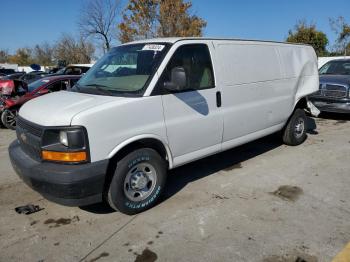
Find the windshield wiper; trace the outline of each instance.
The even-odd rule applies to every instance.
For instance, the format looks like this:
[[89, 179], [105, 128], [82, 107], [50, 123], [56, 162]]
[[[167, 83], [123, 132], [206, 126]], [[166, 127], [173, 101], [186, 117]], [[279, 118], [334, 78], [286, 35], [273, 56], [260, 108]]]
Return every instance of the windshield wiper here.
[[88, 85], [83, 85], [89, 87], [94, 87], [99, 91], [105, 94], [112, 96], [115, 95], [109, 90], [102, 87], [109, 87], [104, 85], [98, 84], [86, 84]]

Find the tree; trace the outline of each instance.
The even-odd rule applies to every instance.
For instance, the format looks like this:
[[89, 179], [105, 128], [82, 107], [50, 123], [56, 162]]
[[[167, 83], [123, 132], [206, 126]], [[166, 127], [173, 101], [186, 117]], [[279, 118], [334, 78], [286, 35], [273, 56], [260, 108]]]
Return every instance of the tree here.
[[151, 38], [156, 36], [156, 30], [157, 30], [155, 26], [157, 18], [158, 0], [130, 0], [129, 3], [123, 13], [123, 21], [118, 25], [120, 32], [119, 39], [122, 43], [129, 42], [134, 40]]
[[295, 27], [294, 31], [290, 30], [288, 36], [286, 40], [288, 42], [299, 43], [303, 43], [311, 45], [315, 49], [316, 53], [318, 56], [322, 56], [327, 55], [328, 51], [327, 53], [326, 47], [328, 44], [328, 39], [326, 35], [326, 34], [321, 31], [318, 31], [315, 24], [309, 24], [309, 25], [304, 21], [299, 21], [295, 26]]
[[7, 49], [1, 49], [0, 52], [0, 63], [7, 63], [9, 58], [9, 54]]
[[15, 54], [9, 57], [9, 63], [12, 63], [17, 64], [21, 66], [27, 66], [33, 63], [34, 62], [32, 54], [33, 52], [31, 48], [25, 47], [27, 48], [21, 48], [17, 49]]
[[346, 24], [344, 17], [340, 16], [336, 19], [329, 19], [330, 24], [332, 29], [338, 36], [336, 42], [336, 51], [340, 53], [346, 55], [350, 53], [350, 24]]
[[183, 2], [183, 0], [174, 0], [170, 1], [161, 1], [160, 5], [159, 16], [159, 24], [158, 35], [165, 37], [178, 36], [185, 37], [198, 36], [202, 36], [203, 30], [206, 26], [206, 22], [201, 18], [195, 15], [190, 15], [189, 11], [192, 6], [192, 2]]
[[33, 49], [33, 59], [37, 64], [46, 66], [53, 65], [53, 48], [46, 42], [40, 45], [38, 43]]
[[78, 23], [81, 34], [84, 37], [95, 36], [103, 41], [103, 50], [109, 50], [112, 38], [113, 32], [112, 32], [116, 22], [116, 18], [119, 8], [120, 4], [120, 0], [90, 0], [82, 7], [80, 19]]
[[176, 36], [180, 37], [193, 36], [202, 36], [203, 30], [206, 26], [206, 22], [201, 18], [190, 13], [190, 9], [193, 7], [191, 1], [185, 2], [181, 0], [129, 0], [129, 3], [123, 13], [123, 20], [118, 26], [120, 31], [119, 39], [122, 43], [134, 40], [151, 38], [152, 37], [167, 37]]
[[71, 35], [67, 34], [63, 34], [59, 40], [55, 43], [53, 54], [54, 60], [59, 61], [66, 61], [67, 64], [72, 63], [90, 63], [94, 53], [95, 49], [92, 43], [88, 42], [82, 38], [76, 39]]

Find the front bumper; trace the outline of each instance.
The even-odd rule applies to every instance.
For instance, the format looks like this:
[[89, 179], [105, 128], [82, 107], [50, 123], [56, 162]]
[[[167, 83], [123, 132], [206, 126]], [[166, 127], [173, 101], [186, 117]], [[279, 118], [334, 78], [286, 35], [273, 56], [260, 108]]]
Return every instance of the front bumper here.
[[309, 100], [321, 111], [327, 112], [342, 113], [350, 113], [350, 100], [342, 101], [337, 101], [325, 100], [314, 98], [309, 97]]
[[101, 202], [107, 169], [108, 164], [108, 160], [106, 160], [78, 165], [71, 165], [36, 161], [26, 154], [20, 147], [18, 139], [9, 145], [9, 155], [13, 168], [23, 181], [33, 189], [38, 192], [44, 197], [49, 200], [63, 205], [72, 206], [81, 206]]

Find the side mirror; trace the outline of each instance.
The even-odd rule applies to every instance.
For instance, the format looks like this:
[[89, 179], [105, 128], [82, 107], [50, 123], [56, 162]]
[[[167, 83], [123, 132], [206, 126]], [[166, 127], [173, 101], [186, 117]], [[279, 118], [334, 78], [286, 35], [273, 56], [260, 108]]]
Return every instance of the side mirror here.
[[187, 82], [186, 77], [186, 73], [184, 68], [182, 67], [176, 67], [171, 70], [171, 77], [170, 82], [165, 82], [164, 84], [164, 88], [170, 91], [179, 91], [183, 90], [186, 86]]

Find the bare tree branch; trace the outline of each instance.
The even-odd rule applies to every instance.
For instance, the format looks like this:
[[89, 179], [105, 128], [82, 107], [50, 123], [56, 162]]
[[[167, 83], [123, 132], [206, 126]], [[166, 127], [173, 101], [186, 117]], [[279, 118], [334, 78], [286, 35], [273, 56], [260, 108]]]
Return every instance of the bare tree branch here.
[[113, 25], [117, 24], [116, 19], [118, 14], [120, 10], [121, 2], [120, 0], [88, 0], [81, 10], [81, 15], [78, 24], [82, 37], [88, 37], [92, 36], [97, 37], [103, 41], [103, 50], [109, 50], [112, 38], [113, 33], [113, 29], [117, 27]]

